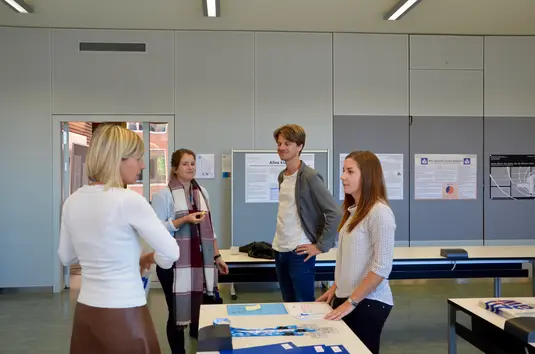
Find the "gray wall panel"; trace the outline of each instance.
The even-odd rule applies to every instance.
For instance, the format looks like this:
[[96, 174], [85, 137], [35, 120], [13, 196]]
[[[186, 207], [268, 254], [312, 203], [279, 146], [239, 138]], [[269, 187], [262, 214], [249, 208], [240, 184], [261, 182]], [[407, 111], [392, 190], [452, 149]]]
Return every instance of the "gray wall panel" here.
[[253, 146], [254, 86], [254, 34], [242, 32], [176, 32], [176, 99], [175, 148], [187, 147], [198, 153], [215, 153], [215, 178], [198, 180], [209, 192], [215, 230], [218, 235], [219, 247], [226, 248], [230, 247], [231, 215], [231, 179], [223, 179], [221, 173], [221, 154], [231, 154], [232, 148], [248, 148]]
[[273, 131], [281, 125], [291, 123], [302, 125], [307, 135], [305, 149], [331, 149], [332, 122], [332, 35], [328, 33], [275, 33], [263, 32], [255, 34], [255, 47], [254, 68], [255, 72], [254, 139], [254, 145], [248, 148], [263, 149], [276, 149], [276, 143], [273, 137]]
[[333, 140], [334, 144], [333, 163], [333, 190], [336, 199], [341, 205], [343, 201], [339, 200], [340, 181], [339, 157], [341, 153], [347, 153], [357, 150], [369, 150], [374, 153], [403, 154], [404, 174], [403, 200], [390, 200], [391, 207], [395, 215], [397, 227], [395, 239], [398, 245], [408, 245], [409, 237], [409, 122], [408, 116], [334, 116]]
[[478, 169], [477, 200], [414, 200], [414, 173], [411, 173], [410, 230], [410, 237], [411, 245], [426, 244], [468, 244], [483, 244], [483, 207], [482, 194], [483, 186], [482, 182], [483, 164], [481, 160], [483, 156], [483, 118], [469, 117], [413, 117], [410, 134], [411, 171], [414, 171], [414, 154], [477, 154]]
[[50, 69], [51, 65], [50, 30], [29, 28], [0, 28], [0, 93], [0, 157], [1, 175], [0, 192], [2, 203], [0, 215], [0, 282], [0, 288], [17, 287], [53, 287], [54, 267], [59, 268], [57, 254], [54, 244], [52, 214], [52, 157], [51, 90]]
[[485, 117], [485, 139], [484, 180], [486, 184], [484, 199], [485, 211], [485, 244], [502, 244], [509, 241], [518, 241], [514, 244], [525, 243], [534, 239], [533, 232], [535, 228], [535, 220], [534, 216], [535, 206], [535, 200], [490, 200], [489, 155], [523, 154], [535, 155], [535, 140], [532, 135], [535, 130], [535, 118]]

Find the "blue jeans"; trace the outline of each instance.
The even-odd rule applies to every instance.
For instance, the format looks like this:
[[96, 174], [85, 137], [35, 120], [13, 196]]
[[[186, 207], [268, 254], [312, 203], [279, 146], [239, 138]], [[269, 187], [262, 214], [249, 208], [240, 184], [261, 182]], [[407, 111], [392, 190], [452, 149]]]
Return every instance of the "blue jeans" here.
[[278, 280], [284, 302], [311, 302], [315, 301], [315, 266], [316, 258], [315, 256], [304, 262], [307, 255], [299, 255], [294, 251], [288, 252], [275, 252], [275, 263]]

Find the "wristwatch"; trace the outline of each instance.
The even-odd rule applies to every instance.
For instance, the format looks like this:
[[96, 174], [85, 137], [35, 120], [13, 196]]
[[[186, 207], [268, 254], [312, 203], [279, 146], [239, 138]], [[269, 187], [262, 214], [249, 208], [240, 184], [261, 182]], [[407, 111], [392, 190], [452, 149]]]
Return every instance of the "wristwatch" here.
[[219, 255], [214, 256], [214, 261], [221, 257], [221, 254], [217, 254]]
[[353, 307], [357, 307], [358, 306], [358, 302], [357, 302], [350, 297], [349, 296], [347, 300]]

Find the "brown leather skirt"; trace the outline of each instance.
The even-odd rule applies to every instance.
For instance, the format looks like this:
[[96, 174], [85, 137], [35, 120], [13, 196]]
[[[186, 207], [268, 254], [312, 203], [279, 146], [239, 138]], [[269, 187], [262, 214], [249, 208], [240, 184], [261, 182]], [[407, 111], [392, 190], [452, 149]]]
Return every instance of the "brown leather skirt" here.
[[161, 354], [153, 322], [148, 309], [146, 305], [140, 307], [119, 309], [111, 308], [95, 308], [77, 302], [75, 313], [71, 341], [70, 354]]

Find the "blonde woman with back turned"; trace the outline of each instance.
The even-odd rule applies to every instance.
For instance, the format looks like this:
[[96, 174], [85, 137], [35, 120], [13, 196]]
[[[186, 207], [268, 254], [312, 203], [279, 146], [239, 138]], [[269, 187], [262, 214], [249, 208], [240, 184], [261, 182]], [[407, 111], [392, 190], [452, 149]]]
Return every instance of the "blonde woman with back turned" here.
[[381, 332], [393, 306], [393, 299], [388, 280], [392, 267], [396, 224], [392, 211], [388, 204], [382, 168], [378, 157], [369, 151], [356, 151], [349, 154], [344, 161], [342, 180], [345, 196], [343, 207], [344, 214], [339, 226], [339, 245], [337, 251], [334, 285], [316, 301], [332, 302], [333, 311], [325, 317], [331, 320], [343, 320], [367, 347], [374, 354], [379, 353]]
[[[179, 248], [175, 240], [171, 238], [147, 201], [139, 194], [123, 187], [134, 182], [144, 166], [143, 160], [144, 148], [141, 138], [130, 130], [115, 125], [105, 124], [98, 127], [92, 138], [87, 157], [87, 172], [91, 183], [79, 189], [65, 201], [62, 213], [60, 242], [58, 253], [62, 263], [66, 266], [79, 262], [82, 268], [82, 284], [75, 311], [70, 350], [70, 354], [87, 353], [112, 354], [161, 354], [154, 327], [146, 302], [140, 271], [155, 263], [164, 268], [170, 268], [179, 257]], [[140, 257], [142, 251], [140, 237], [156, 251]]]

